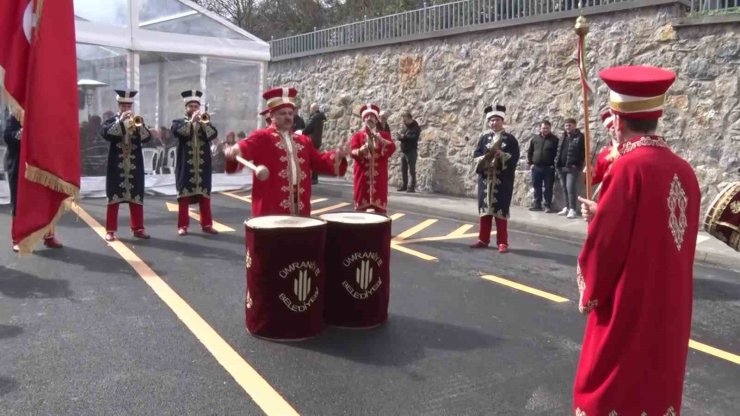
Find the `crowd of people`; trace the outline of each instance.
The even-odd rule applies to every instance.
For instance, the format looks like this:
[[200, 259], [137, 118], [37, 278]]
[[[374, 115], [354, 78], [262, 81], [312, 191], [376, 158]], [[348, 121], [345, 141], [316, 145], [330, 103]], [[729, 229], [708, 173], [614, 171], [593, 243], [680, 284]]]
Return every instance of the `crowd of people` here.
[[[601, 182], [598, 201], [579, 198], [577, 190], [586, 161], [584, 138], [573, 119], [565, 120], [563, 137], [553, 136], [551, 123], [542, 120], [539, 134], [530, 141], [526, 151], [534, 189], [533, 210], [556, 211], [552, 199], [554, 176], [558, 176], [563, 189], [565, 205], [560, 213], [570, 218], [584, 217], [589, 222], [588, 235], [578, 260], [576, 275], [580, 293], [579, 310], [589, 316], [574, 386], [574, 411], [577, 416], [616, 414], [679, 414], [691, 321], [693, 267], [701, 197], [696, 176], [689, 164], [671, 151], [664, 139], [655, 134], [667, 91], [676, 78], [673, 72], [654, 67], [632, 66], [606, 69], [599, 74], [610, 91], [609, 108], [601, 118], [612, 141], [599, 155], [595, 177]], [[388, 161], [400, 143], [403, 184], [398, 190], [415, 193], [417, 148], [420, 135], [419, 125], [408, 112], [403, 114], [403, 128], [393, 138], [386, 114], [374, 102], [361, 106], [362, 127], [335, 149], [320, 151], [325, 115], [313, 104], [307, 124], [295, 116], [296, 88], [274, 88], [263, 93], [267, 127], [255, 130], [242, 141], [230, 133], [220, 149], [212, 143], [218, 133], [207, 113], [201, 110], [201, 91], [183, 91], [184, 117], [174, 120], [169, 131], [177, 142], [176, 184], [179, 207], [177, 234], [188, 235], [188, 205], [199, 203], [202, 231], [214, 235], [210, 203], [213, 154], [223, 155], [225, 171], [231, 173], [247, 167], [255, 171], [251, 199], [251, 215], [310, 215], [312, 186], [316, 180], [315, 173], [344, 176], [350, 158], [354, 160], [354, 210], [386, 213], [388, 209]], [[477, 140], [470, 163], [477, 176], [480, 234], [475, 249], [489, 246], [492, 227], [496, 224], [496, 246], [501, 254], [510, 251], [507, 226], [520, 152], [519, 141], [504, 128], [507, 108], [499, 103], [485, 108], [483, 117], [490, 129]], [[145, 231], [142, 206], [144, 202], [142, 148], [153, 136], [133, 110], [135, 91], [117, 89], [118, 113], [103, 121], [99, 134], [109, 142], [106, 191], [107, 196], [106, 241], [116, 240], [118, 205], [127, 202], [131, 213], [131, 228], [135, 238], [150, 238]], [[4, 132], [6, 143], [21, 146], [18, 121]], [[17, 154], [9, 154], [10, 168], [17, 173]], [[54, 246], [53, 234], [46, 245]]]

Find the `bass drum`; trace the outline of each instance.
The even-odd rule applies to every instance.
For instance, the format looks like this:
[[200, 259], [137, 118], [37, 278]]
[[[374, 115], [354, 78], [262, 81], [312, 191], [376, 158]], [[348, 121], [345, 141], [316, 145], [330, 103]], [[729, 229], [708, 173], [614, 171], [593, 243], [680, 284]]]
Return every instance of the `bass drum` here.
[[736, 251], [740, 251], [740, 182], [736, 182], [723, 189], [711, 203], [705, 216], [704, 221], [704, 228], [708, 233], [727, 244]]

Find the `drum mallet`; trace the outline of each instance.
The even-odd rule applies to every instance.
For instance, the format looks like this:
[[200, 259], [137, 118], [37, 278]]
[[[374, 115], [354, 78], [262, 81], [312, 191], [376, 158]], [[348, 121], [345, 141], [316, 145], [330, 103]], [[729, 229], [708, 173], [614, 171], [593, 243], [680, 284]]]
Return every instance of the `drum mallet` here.
[[256, 166], [256, 165], [240, 156], [236, 155], [236, 160], [244, 166], [253, 171], [258, 179], [262, 181], [268, 179], [269, 175], [269, 170], [263, 165]]

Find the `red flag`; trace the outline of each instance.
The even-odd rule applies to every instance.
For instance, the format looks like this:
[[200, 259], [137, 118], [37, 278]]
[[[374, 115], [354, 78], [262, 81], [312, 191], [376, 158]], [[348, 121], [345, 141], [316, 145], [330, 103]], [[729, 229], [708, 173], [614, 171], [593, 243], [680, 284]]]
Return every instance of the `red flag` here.
[[30, 36], [32, 21], [32, 9], [31, 0], [8, 0], [0, 2], [0, 85], [4, 90], [6, 100], [10, 103], [11, 111], [21, 121], [25, 105], [26, 89], [26, 81], [30, 44]]
[[27, 76], [26, 102], [21, 145], [21, 158], [16, 215], [13, 221], [13, 240], [18, 241], [21, 253], [30, 253], [33, 247], [53, 226], [63, 212], [67, 210], [79, 194], [80, 172], [77, 79], [74, 12], [72, 0], [33, 0], [35, 23], [31, 37]]

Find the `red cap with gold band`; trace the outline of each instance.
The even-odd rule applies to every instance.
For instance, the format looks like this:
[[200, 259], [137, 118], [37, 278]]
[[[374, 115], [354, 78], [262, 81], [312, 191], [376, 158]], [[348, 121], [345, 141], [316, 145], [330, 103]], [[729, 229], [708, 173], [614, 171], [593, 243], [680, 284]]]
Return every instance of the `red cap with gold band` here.
[[611, 111], [612, 110], [604, 110], [606, 111], [602, 112], [601, 117], [602, 125], [608, 130], [612, 129], [613, 128], [614, 116]]
[[361, 116], [363, 120], [370, 115], [374, 115], [378, 120], [380, 110], [378, 105], [369, 103], [361, 106], [360, 110]]
[[666, 93], [675, 80], [675, 73], [666, 69], [649, 66], [622, 66], [605, 69], [599, 73], [600, 78], [606, 83], [610, 90], [609, 104], [612, 112], [622, 117], [637, 119], [656, 119], [662, 117]]
[[295, 98], [297, 95], [297, 90], [294, 88], [281, 87], [283, 88], [274, 88], [266, 91], [261, 95], [266, 102], [266, 109], [261, 112], [260, 115], [264, 115], [278, 110], [287, 107], [295, 108]]

